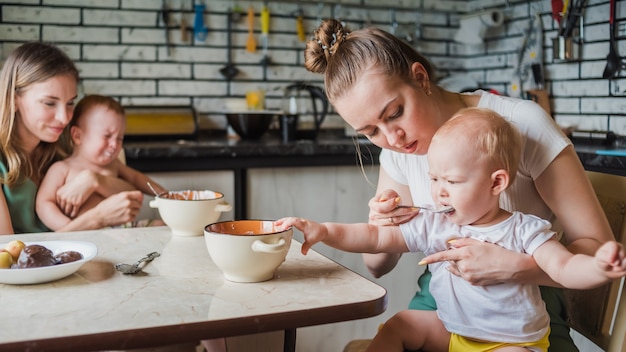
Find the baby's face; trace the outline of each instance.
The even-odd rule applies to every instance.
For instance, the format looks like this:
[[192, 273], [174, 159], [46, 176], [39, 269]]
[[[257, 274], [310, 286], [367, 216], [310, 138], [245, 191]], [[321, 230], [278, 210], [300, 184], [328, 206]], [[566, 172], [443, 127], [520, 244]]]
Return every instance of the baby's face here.
[[458, 225], [477, 224], [481, 218], [493, 205], [493, 196], [491, 190], [492, 181], [491, 176], [492, 171], [486, 161], [476, 155], [462, 138], [437, 138], [432, 141], [428, 153], [429, 173], [431, 180], [431, 193], [437, 207], [446, 206], [452, 206], [455, 210], [447, 214], [448, 219]]
[[97, 107], [88, 111], [86, 116], [80, 122], [80, 139], [79, 143], [75, 143], [75, 148], [80, 148], [81, 154], [92, 162], [101, 165], [107, 165], [116, 159], [121, 150], [125, 131], [125, 122], [123, 116], [112, 110], [102, 107]]

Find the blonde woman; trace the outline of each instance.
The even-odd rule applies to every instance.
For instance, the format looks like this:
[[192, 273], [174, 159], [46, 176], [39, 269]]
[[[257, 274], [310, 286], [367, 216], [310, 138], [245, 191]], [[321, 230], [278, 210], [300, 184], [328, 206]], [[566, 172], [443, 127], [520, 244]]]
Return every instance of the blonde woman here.
[[[0, 73], [0, 181], [2, 185], [0, 196], [0, 234], [9, 234], [48, 231], [47, 227], [38, 219], [35, 210], [36, 193], [45, 173], [52, 162], [59, 158], [59, 139], [70, 121], [77, 96], [78, 71], [72, 61], [59, 49], [52, 45], [39, 42], [31, 42], [22, 45], [14, 50], [8, 57]], [[62, 231], [85, 230], [126, 223], [135, 219], [141, 207], [143, 196], [139, 190], [119, 193], [108, 198], [97, 206], [77, 217], [58, 230]], [[70, 188], [61, 197], [64, 202], [71, 203], [74, 192]]]
[[[387, 226], [396, 226], [415, 217], [415, 212], [397, 208], [397, 204], [421, 204], [434, 203], [430, 193], [426, 154], [434, 133], [459, 110], [468, 107], [489, 108], [515, 124], [522, 134], [523, 148], [516, 182], [502, 195], [501, 202], [504, 209], [532, 214], [551, 221], [557, 230], [557, 219], [564, 231], [564, 243], [571, 252], [593, 255], [601, 244], [613, 239], [609, 225], [572, 145], [542, 108], [533, 102], [498, 96], [482, 91], [465, 94], [449, 92], [436, 85], [433, 66], [411, 47], [391, 34], [376, 28], [366, 28], [350, 32], [338, 21], [330, 19], [323, 22], [315, 32], [315, 38], [307, 42], [305, 53], [305, 67], [312, 72], [323, 74], [327, 96], [343, 119], [358, 132], [382, 148], [377, 193], [370, 201], [369, 223]], [[454, 249], [427, 257], [429, 262], [448, 261], [451, 272], [476, 285], [494, 285], [505, 282], [544, 284], [542, 295], [551, 316], [550, 351], [577, 351], [569, 335], [569, 329], [564, 320], [562, 296], [559, 286], [542, 271], [530, 255], [511, 252], [496, 245], [469, 239], [454, 242]], [[393, 269], [400, 257], [399, 253], [387, 254], [364, 254], [364, 260], [371, 273], [378, 278]], [[410, 309], [431, 310], [438, 309], [429, 291], [430, 272], [426, 272], [418, 281], [420, 289], [410, 304]]]

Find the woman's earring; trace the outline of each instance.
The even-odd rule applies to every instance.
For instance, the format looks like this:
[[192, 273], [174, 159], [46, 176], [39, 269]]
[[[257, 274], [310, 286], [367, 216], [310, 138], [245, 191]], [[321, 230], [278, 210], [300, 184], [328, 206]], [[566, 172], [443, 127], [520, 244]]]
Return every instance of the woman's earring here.
[[428, 88], [425, 88], [425, 94], [428, 96], [430, 96], [432, 93], [430, 89], [431, 88], [426, 87]]

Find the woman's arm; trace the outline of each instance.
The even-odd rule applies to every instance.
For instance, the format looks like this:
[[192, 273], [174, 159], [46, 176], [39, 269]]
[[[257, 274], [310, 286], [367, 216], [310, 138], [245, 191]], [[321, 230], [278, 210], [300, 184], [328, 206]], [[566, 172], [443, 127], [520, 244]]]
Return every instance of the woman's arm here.
[[36, 213], [39, 218], [49, 229], [54, 230], [61, 228], [71, 221], [71, 218], [66, 215], [56, 202], [56, 192], [64, 183], [67, 177], [68, 169], [63, 162], [57, 162], [50, 167], [40, 185], [37, 194], [35, 204]]
[[534, 183], [541, 196], [554, 213], [563, 227], [567, 248], [573, 253], [579, 253], [593, 255], [602, 243], [614, 239], [611, 228], [582, 165], [572, 146], [567, 146]]
[[6, 199], [4, 195], [4, 192], [0, 191], [0, 235], [5, 235], [14, 234], [14, 230], [12, 224], [11, 218]]
[[[408, 212], [404, 209], [396, 210], [398, 197], [403, 204], [412, 205], [412, 198], [409, 189], [407, 185], [403, 185], [395, 181], [380, 166], [379, 176], [376, 194], [369, 202], [370, 211], [369, 214], [369, 223], [381, 226], [396, 226], [409, 220], [417, 214], [416, 212]], [[397, 265], [402, 253], [386, 253], [372, 254], [366, 253], [362, 255], [366, 266], [372, 275], [377, 278], [387, 274]], [[393, 217], [393, 224], [389, 219]]]

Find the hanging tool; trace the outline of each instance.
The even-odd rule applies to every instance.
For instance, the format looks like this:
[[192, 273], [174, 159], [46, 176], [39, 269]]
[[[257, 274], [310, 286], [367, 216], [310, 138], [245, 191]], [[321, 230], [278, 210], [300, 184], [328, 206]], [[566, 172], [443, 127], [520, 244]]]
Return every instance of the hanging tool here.
[[232, 16], [232, 11], [229, 7], [227, 15], [227, 65], [220, 69], [220, 73], [229, 81], [233, 79], [239, 72], [239, 71], [233, 63], [232, 60], [232, 42], [231, 38], [233, 17]]
[[552, 18], [556, 21], [557, 21], [559, 28], [558, 32], [560, 36], [562, 17], [561, 13], [564, 3], [563, 5], [563, 0], [551, 0]]
[[248, 24], [248, 36], [246, 44], [246, 49], [247, 51], [252, 53], [256, 52], [256, 45], [257, 47], [256, 41], [254, 35], [254, 20], [255, 18], [254, 9], [251, 5], [248, 10], [247, 20]]
[[181, 11], [180, 20], [180, 40], [185, 43], [188, 42], [189, 38], [187, 28], [188, 30], [188, 25], [184, 11], [182, 3], [181, 4], [180, 13]]
[[295, 13], [294, 13], [296, 17], [296, 32], [299, 40], [302, 42], [306, 41], [306, 36], [304, 28], [303, 20], [304, 14], [302, 9], [300, 5], [299, 4], [298, 9]]
[[261, 13], [262, 42], [263, 48], [263, 57], [261, 63], [263, 66], [263, 80], [267, 81], [267, 66], [271, 64], [271, 60], [268, 54], [269, 38], [270, 13], [266, 3], [264, 3]]
[[609, 52], [607, 56], [607, 63], [604, 70], [602, 78], [609, 79], [613, 77], [621, 68], [621, 58], [618, 52], [616, 44], [614, 19], [615, 17], [615, 4], [616, 0], [610, 0], [610, 14], [609, 18], [610, 38], [610, 43]]
[[165, 37], [167, 52], [168, 57], [171, 56], [172, 50], [172, 46], [170, 40], [169, 26], [170, 22], [169, 23], [170, 15], [170, 11], [168, 7], [167, 2], [166, 0], [162, 0], [161, 15], [165, 31]]
[[201, 41], [205, 41], [208, 33], [208, 29], [204, 23], [204, 18], [205, 4], [194, 4], [195, 11], [194, 26], [194, 36], [196, 40]]

